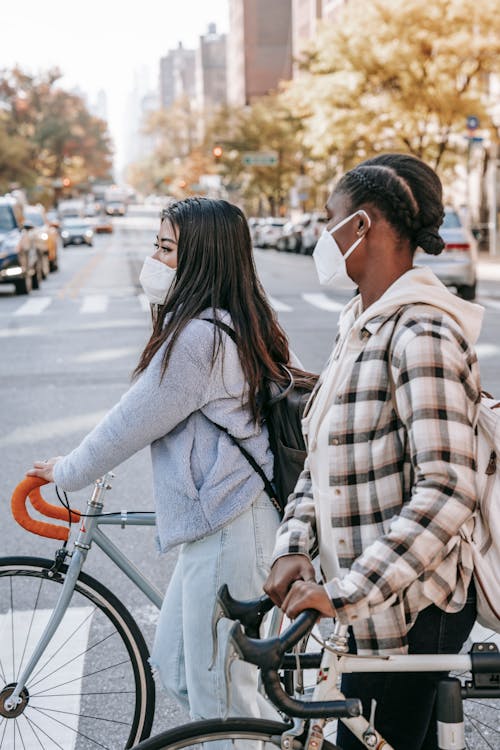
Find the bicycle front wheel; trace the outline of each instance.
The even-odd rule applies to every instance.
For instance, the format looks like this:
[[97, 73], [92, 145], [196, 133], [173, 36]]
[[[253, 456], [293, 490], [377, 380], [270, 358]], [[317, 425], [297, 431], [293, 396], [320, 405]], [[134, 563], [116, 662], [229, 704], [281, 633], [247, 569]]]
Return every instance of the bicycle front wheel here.
[[[207, 750], [218, 750], [236, 748], [243, 750], [257, 750], [264, 748], [281, 747], [281, 735], [292, 726], [289, 724], [251, 718], [230, 718], [228, 719], [216, 719], [193, 722], [164, 732], [140, 743], [134, 750], [178, 750], [189, 747], [195, 748], [203, 746]], [[301, 750], [304, 744], [298, 739], [294, 739], [289, 750]], [[341, 750], [326, 740], [323, 744], [324, 750]]]
[[67, 750], [91, 750], [96, 747], [117, 750], [130, 747], [149, 735], [153, 719], [155, 688], [148, 661], [148, 649], [135, 621], [121, 602], [96, 580], [82, 572], [78, 578], [71, 601], [57, 630], [30, 677], [21, 695], [22, 702], [12, 711], [7, 710], [5, 703], [36, 645], [57, 601], [67, 570], [66, 564], [56, 573], [52, 572], [53, 561], [40, 558], [12, 557], [0, 559], [0, 682], [0, 749], [7, 750], [14, 748], [63, 748]]

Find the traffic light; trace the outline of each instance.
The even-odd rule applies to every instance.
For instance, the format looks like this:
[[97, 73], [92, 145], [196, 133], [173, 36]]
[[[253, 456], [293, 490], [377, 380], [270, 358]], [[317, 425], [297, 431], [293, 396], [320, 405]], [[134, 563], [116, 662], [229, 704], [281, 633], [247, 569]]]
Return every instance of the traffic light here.
[[71, 179], [67, 177], [64, 177], [62, 183], [64, 188], [65, 186], [66, 188], [71, 186]]
[[212, 150], [212, 152], [215, 162], [219, 162], [223, 154], [223, 150], [221, 145], [215, 145]]

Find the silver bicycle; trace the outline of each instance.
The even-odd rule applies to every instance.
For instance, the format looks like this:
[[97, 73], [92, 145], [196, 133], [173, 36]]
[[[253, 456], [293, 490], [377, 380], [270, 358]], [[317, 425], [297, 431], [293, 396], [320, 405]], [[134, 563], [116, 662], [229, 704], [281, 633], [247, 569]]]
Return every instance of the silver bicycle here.
[[[163, 596], [102, 530], [103, 526], [154, 526], [156, 514], [132, 512], [103, 513], [104, 497], [113, 475], [108, 473], [96, 483], [84, 514], [44, 502], [39, 488], [45, 481], [29, 477], [19, 485], [13, 496], [12, 508], [15, 519], [29, 531], [62, 540], [63, 544], [52, 560], [34, 557], [0, 557], [0, 682], [0, 750], [53, 750], [90, 750], [94, 748], [121, 750], [132, 746], [150, 734], [155, 708], [155, 687], [148, 661], [148, 649], [140, 629], [131, 614], [117, 596], [96, 579], [81, 571], [93, 542], [115, 563], [156, 608], [160, 608]], [[67, 545], [69, 527], [33, 519], [25, 509], [27, 498], [41, 514], [64, 521], [79, 522], [79, 528], [71, 549]]]

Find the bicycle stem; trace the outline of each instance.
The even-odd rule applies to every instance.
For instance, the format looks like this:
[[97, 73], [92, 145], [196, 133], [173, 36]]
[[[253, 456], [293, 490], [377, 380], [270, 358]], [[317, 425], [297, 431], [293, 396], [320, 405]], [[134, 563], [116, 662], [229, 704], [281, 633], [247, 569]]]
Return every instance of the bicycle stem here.
[[[62, 588], [55, 607], [31, 656], [20, 675], [15, 688], [11, 695], [7, 698], [4, 705], [6, 710], [11, 711], [22, 701], [21, 694], [27, 682], [53, 637], [64, 616], [74, 591], [79, 576], [91, 545], [92, 536], [96, 522], [96, 517], [103, 508], [104, 493], [111, 488], [109, 481], [114, 475], [110, 472], [95, 482], [93, 494], [87, 504], [87, 515], [82, 518], [77, 538]], [[56, 574], [48, 569], [47, 574], [49, 578]]]

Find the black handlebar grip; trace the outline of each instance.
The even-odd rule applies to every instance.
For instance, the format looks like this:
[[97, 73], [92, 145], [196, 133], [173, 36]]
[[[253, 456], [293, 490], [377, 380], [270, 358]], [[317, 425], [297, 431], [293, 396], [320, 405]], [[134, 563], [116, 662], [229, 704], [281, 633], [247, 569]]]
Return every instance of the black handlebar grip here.
[[300, 718], [331, 718], [356, 717], [361, 715], [362, 707], [360, 700], [356, 698], [347, 698], [343, 700], [329, 701], [303, 701], [292, 698], [283, 690], [279, 676], [275, 670], [262, 671], [262, 681], [267, 694], [272, 703], [289, 716]]

